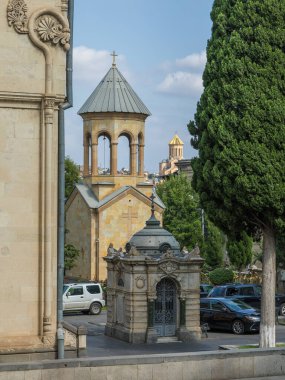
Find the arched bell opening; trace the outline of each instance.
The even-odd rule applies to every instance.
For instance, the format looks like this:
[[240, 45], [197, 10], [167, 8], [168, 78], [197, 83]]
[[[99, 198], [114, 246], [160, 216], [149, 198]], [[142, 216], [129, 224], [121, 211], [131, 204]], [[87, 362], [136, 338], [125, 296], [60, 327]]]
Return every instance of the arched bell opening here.
[[157, 284], [156, 289], [156, 298], [154, 302], [154, 306], [153, 325], [158, 337], [175, 336], [176, 334], [178, 320], [177, 319], [179, 306], [178, 297], [178, 287], [175, 281], [171, 278], [165, 277]]
[[118, 142], [118, 163], [117, 174], [122, 175], [130, 175], [131, 173], [131, 138], [127, 133], [123, 133], [119, 135]]
[[111, 173], [111, 137], [106, 133], [104, 132], [98, 135], [98, 174], [101, 175], [110, 175]]

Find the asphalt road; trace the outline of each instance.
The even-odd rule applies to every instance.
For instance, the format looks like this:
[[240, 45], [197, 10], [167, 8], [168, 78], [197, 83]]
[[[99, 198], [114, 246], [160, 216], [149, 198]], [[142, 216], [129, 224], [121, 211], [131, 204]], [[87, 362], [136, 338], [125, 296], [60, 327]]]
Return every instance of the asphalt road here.
[[[258, 344], [259, 340], [259, 334], [253, 334], [235, 335], [229, 332], [213, 331], [208, 331], [208, 337], [203, 337], [200, 341], [187, 343], [179, 342], [148, 344], [130, 344], [104, 335], [104, 329], [106, 321], [106, 311], [102, 311], [100, 315], [96, 316], [90, 315], [84, 315], [79, 312], [69, 313], [64, 315], [64, 320], [76, 326], [85, 325], [88, 331], [87, 344], [87, 352], [89, 357], [101, 357], [112, 356], [131, 355], [150, 354], [173, 353], [207, 351], [218, 350], [220, 345], [235, 345]], [[285, 342], [285, 325], [276, 325], [276, 342]]]

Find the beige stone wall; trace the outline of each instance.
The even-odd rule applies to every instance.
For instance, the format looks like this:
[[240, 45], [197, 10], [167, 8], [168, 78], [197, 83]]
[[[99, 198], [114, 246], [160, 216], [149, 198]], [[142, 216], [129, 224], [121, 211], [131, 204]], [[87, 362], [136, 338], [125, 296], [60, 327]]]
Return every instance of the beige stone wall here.
[[[126, 194], [124, 197], [103, 210], [99, 215], [99, 224], [101, 227], [99, 234], [100, 258], [100, 280], [105, 280], [107, 277], [106, 264], [102, 258], [107, 255], [107, 250], [110, 243], [113, 243], [115, 249], [119, 249], [121, 246], [124, 250], [125, 245], [135, 233], [144, 228], [146, 220], [150, 218], [151, 214], [151, 210], [149, 205], [143, 202], [132, 194]], [[156, 219], [161, 220], [162, 216], [159, 212], [155, 212]]]
[[[91, 233], [92, 229], [91, 216], [92, 210], [90, 210], [79, 193], [78, 192], [66, 211], [66, 227], [67, 231], [66, 238], [66, 243], [70, 243], [80, 250], [80, 255], [74, 268], [66, 272], [67, 277], [73, 277], [94, 280], [94, 264], [91, 263]], [[93, 228], [92, 237], [95, 232]]]
[[[64, 17], [66, 0], [25, 0], [26, 8], [24, 12], [27, 22], [20, 25], [22, 29], [21, 34], [13, 22], [8, 25], [7, 12], [8, 0], [2, 0], [0, 4], [0, 347], [18, 347], [53, 346], [55, 342], [56, 322], [56, 280], [57, 258], [57, 147], [58, 125], [58, 105], [63, 100], [65, 92], [65, 68], [66, 52], [62, 45], [42, 42], [34, 26], [37, 18], [51, 15], [57, 22], [68, 24]], [[35, 12], [40, 9], [46, 9], [40, 14]]]

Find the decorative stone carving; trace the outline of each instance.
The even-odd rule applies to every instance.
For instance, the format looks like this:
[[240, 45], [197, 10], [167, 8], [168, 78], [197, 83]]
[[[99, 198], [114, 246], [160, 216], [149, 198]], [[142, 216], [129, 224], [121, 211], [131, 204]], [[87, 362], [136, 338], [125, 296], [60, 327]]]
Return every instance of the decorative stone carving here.
[[42, 341], [44, 345], [44, 346], [49, 347], [55, 347], [57, 342], [56, 341], [56, 336], [54, 335], [46, 335], [42, 337]]
[[77, 338], [75, 334], [66, 329], [64, 329], [64, 340], [65, 346], [76, 347], [77, 342]]
[[[34, 22], [34, 26], [30, 31], [30, 25], [28, 29], [28, 25], [27, 6], [24, 0], [10, 0], [7, 7], [7, 17], [9, 26], [13, 26], [18, 33], [33, 35], [34, 33], [38, 36], [39, 40], [45, 43], [51, 43], [54, 45], [61, 44], [66, 52], [70, 47], [70, 30], [65, 23], [64, 18], [52, 9], [42, 11], [47, 14], [41, 14]], [[63, 0], [63, 7], [67, 9], [67, 2]], [[37, 17], [32, 15], [30, 18]]]
[[[125, 257], [129, 257], [138, 256], [140, 255], [138, 251], [135, 246], [130, 244], [127, 248], [127, 244], [126, 246], [127, 251], [125, 255]], [[126, 243], [128, 244], [130, 243]]]
[[163, 263], [159, 265], [159, 268], [164, 272], [167, 274], [171, 274], [176, 271], [177, 271], [178, 267], [177, 263], [176, 263], [169, 261], [164, 263]]
[[55, 102], [54, 98], [45, 98], [45, 107], [50, 108], [54, 108], [55, 104]]
[[45, 42], [50, 42], [56, 45], [60, 43], [67, 51], [69, 47], [70, 33], [69, 29], [63, 27], [63, 26], [56, 18], [51, 15], [43, 15], [36, 20], [36, 24], [35, 29], [40, 39]]
[[145, 277], [141, 276], [139, 276], [135, 278], [136, 282], [136, 287], [140, 289], [142, 289], [145, 285], [146, 281]]
[[173, 252], [169, 249], [171, 248], [167, 248], [167, 251], [166, 249], [165, 253], [162, 254], [161, 259], [170, 258], [174, 257], [174, 256]]
[[10, 0], [7, 7], [7, 17], [9, 26], [13, 26], [15, 30], [19, 33], [28, 33], [27, 26], [28, 19], [27, 14], [27, 6], [24, 0]]

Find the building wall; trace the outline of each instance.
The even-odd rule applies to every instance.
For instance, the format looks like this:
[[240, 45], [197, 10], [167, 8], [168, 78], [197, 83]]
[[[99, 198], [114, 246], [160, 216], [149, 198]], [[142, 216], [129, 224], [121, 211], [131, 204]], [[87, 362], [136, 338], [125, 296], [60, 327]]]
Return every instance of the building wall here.
[[[106, 264], [103, 259], [107, 254], [107, 250], [110, 243], [113, 243], [115, 249], [119, 249], [120, 247], [124, 250], [126, 244], [135, 233], [144, 228], [146, 220], [150, 219], [151, 213], [150, 206], [142, 201], [132, 194], [128, 194], [121, 199], [111, 205], [99, 213], [99, 223], [100, 229], [99, 234], [100, 256], [100, 280], [106, 280], [107, 276]], [[158, 220], [162, 219], [161, 213], [157, 212], [155, 214]]]
[[[51, 14], [54, 19], [61, 24], [66, 11], [66, 0], [24, 0], [17, 5], [26, 4], [27, 8], [23, 8], [27, 22], [22, 23], [20, 32], [9, 16], [9, 11], [14, 11], [13, 2], [5, 0], [0, 2], [0, 183], [0, 348], [32, 348], [36, 346], [55, 346], [56, 320], [57, 203], [57, 161], [58, 105], [63, 101], [65, 90], [65, 61], [66, 53], [60, 44], [51, 45], [42, 41], [33, 21], [29, 30], [27, 21], [35, 17], [35, 22], [41, 16], [43, 21]], [[49, 81], [46, 76], [46, 59], [50, 56], [49, 73]], [[45, 11], [41, 15], [33, 12], [44, 7]], [[42, 50], [46, 48], [46, 56]], [[64, 23], [68, 26], [65, 16]]]
[[94, 240], [94, 228], [93, 230], [91, 221], [92, 217], [91, 213], [93, 212], [87, 205], [79, 193], [77, 191], [75, 197], [66, 211], [66, 243], [70, 243], [80, 250], [80, 255], [77, 260], [75, 267], [65, 273], [67, 276], [85, 279], [90, 279], [94, 280], [94, 266], [91, 265], [91, 241]]
[[61, 361], [55, 360], [43, 361], [39, 369], [39, 363], [15, 364], [0, 365], [0, 379], [42, 379], [51, 378], [55, 380], [61, 380], [66, 378], [70, 380], [85, 379], [92, 380], [127, 379], [140, 380], [144, 379], [151, 380], [163, 380], [167, 379], [186, 380], [219, 380], [255, 378], [272, 378], [281, 379], [285, 377], [284, 362], [284, 349], [280, 348], [273, 349], [258, 349], [210, 351], [184, 353], [135, 355], [129, 356], [125, 355], [120, 357], [97, 358], [90, 358], [87, 363], [86, 358]]
[[[151, 211], [150, 205], [129, 191], [107, 204], [98, 210], [90, 210], [81, 196], [78, 192], [74, 197], [69, 199], [66, 211], [66, 228], [68, 232], [66, 235], [66, 242], [71, 243], [80, 250], [80, 256], [75, 267], [65, 273], [69, 277], [80, 278], [93, 281], [98, 280], [102, 281], [106, 280], [107, 276], [106, 264], [103, 259], [106, 255], [110, 243], [113, 243], [115, 249], [119, 249], [120, 247], [124, 250], [126, 243], [129, 241], [133, 234], [144, 228], [146, 220], [150, 219]], [[158, 220], [162, 220], [162, 215], [158, 208], [155, 214]]]

